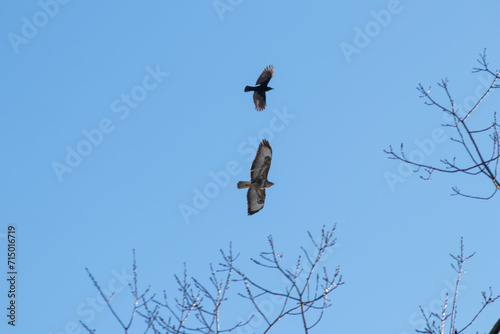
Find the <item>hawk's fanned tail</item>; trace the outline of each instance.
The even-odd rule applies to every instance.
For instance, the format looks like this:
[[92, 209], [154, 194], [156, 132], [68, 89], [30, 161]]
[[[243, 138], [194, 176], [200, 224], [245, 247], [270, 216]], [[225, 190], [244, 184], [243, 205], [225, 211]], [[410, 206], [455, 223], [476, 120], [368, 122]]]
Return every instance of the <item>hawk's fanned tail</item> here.
[[239, 181], [237, 184], [237, 188], [240, 189], [249, 188], [251, 186], [251, 182], [245, 181]]

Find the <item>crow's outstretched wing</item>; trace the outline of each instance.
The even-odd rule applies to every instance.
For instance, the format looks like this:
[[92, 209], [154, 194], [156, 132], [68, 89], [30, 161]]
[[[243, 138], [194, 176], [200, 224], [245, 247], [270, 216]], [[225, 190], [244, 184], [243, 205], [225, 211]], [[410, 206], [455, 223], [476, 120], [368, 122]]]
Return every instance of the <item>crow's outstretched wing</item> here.
[[267, 85], [274, 74], [274, 66], [272, 65], [268, 65], [259, 77], [256, 83], [258, 85], [262, 84], [263, 86], [267, 86]]
[[257, 111], [261, 111], [265, 109], [266, 105], [266, 96], [265, 92], [261, 92], [255, 91], [253, 95], [254, 105], [255, 103], [255, 108]]

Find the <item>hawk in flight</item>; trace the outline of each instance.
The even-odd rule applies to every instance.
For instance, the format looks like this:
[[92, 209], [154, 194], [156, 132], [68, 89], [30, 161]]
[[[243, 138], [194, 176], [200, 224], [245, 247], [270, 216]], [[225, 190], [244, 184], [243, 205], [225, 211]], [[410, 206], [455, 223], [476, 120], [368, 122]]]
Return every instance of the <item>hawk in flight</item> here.
[[267, 179], [272, 157], [272, 150], [267, 140], [263, 139], [259, 146], [256, 156], [252, 164], [250, 173], [251, 181], [241, 181], [237, 183], [237, 188], [240, 189], [249, 188], [247, 194], [248, 215], [252, 215], [259, 211], [263, 208], [266, 196], [265, 189], [275, 185]]
[[256, 83], [258, 86], [254, 87], [250, 86], [246, 86], [244, 90], [246, 92], [250, 91], [254, 91], [253, 98], [256, 110], [261, 111], [265, 109], [266, 105], [266, 92], [274, 88], [268, 87], [268, 83], [274, 74], [274, 69], [273, 65], [268, 65], [259, 77]]

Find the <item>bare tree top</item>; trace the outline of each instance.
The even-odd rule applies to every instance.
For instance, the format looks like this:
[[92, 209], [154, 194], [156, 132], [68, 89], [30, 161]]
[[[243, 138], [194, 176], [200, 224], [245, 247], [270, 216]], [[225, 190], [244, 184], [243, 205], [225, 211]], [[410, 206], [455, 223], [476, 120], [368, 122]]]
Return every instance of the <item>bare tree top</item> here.
[[[500, 181], [498, 177], [498, 170], [500, 159], [500, 126], [497, 120], [497, 114], [495, 110], [491, 123], [481, 128], [472, 129], [467, 121], [473, 114], [478, 112], [479, 107], [486, 97], [496, 89], [500, 88], [498, 81], [500, 74], [500, 70], [491, 70], [486, 60], [486, 51], [485, 49], [478, 60], [480, 67], [473, 68], [473, 73], [485, 72], [491, 76], [491, 83], [484, 91], [477, 101], [470, 109], [463, 112], [458, 109], [449, 91], [449, 83], [447, 79], [443, 79], [438, 85], [446, 94], [446, 100], [442, 102], [430, 95], [431, 88], [425, 89], [421, 83], [416, 89], [421, 93], [420, 97], [425, 99], [425, 105], [434, 106], [451, 116], [452, 121], [441, 126], [452, 128], [456, 134], [451, 140], [459, 145], [462, 151], [466, 155], [468, 162], [457, 162], [457, 157], [439, 159], [442, 166], [430, 165], [417, 162], [407, 157], [402, 143], [398, 154], [391, 145], [388, 150], [383, 150], [391, 159], [395, 159], [414, 166], [417, 173], [422, 168], [428, 175], [420, 177], [425, 180], [430, 180], [432, 175], [435, 171], [443, 173], [457, 173], [472, 176], [482, 175], [491, 181], [492, 189], [488, 195], [472, 195], [463, 193], [456, 185], [452, 188], [453, 194], [476, 199], [491, 199], [500, 189]], [[481, 140], [485, 137], [491, 141], [485, 146]]]

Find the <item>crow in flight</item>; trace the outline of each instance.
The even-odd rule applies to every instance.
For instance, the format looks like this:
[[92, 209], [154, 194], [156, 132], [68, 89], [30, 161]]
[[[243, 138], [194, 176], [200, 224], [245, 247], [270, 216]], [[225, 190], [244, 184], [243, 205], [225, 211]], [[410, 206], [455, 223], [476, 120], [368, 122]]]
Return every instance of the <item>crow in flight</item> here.
[[258, 86], [254, 87], [250, 86], [246, 86], [244, 90], [246, 92], [250, 91], [254, 91], [253, 98], [256, 110], [259, 111], [264, 110], [266, 106], [266, 96], [265, 92], [270, 90], [274, 88], [268, 87], [269, 80], [273, 77], [274, 73], [274, 65], [268, 65], [259, 77], [256, 83]]

